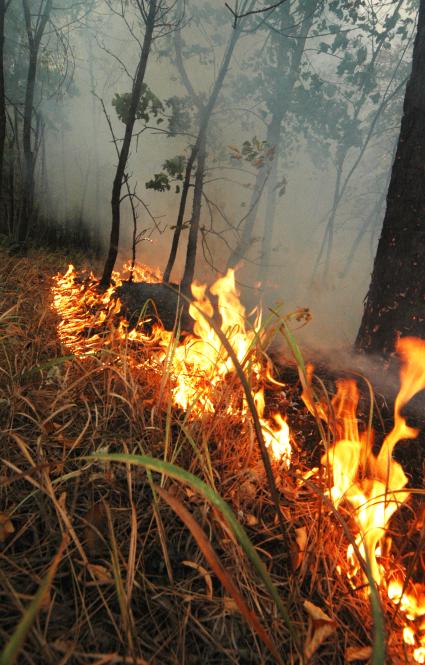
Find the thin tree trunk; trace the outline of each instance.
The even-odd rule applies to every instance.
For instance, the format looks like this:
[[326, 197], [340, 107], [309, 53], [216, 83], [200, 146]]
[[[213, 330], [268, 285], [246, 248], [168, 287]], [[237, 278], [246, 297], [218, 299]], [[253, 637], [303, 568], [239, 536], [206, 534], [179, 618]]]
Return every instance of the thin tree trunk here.
[[167, 263], [163, 276], [163, 280], [165, 283], [169, 283], [171, 274], [177, 254], [181, 233], [183, 229], [184, 217], [191, 180], [192, 171], [198, 150], [198, 140], [192, 148], [186, 167], [180, 200], [179, 209], [169, 257]]
[[5, 0], [0, 0], [0, 211], [2, 207], [3, 195], [3, 182], [4, 160], [5, 147], [6, 129], [6, 111], [5, 92], [4, 69], [4, 54], [5, 32], [5, 17], [7, 5]]
[[33, 107], [35, 85], [35, 81], [37, 66], [37, 56], [31, 51], [28, 72], [24, 108], [23, 137], [22, 143], [24, 160], [23, 198], [21, 216], [20, 222], [18, 228], [18, 241], [22, 243], [26, 240], [31, 221], [31, 217], [34, 189], [34, 166], [33, 162], [34, 158], [32, 148], [31, 138]]
[[188, 239], [185, 268], [181, 284], [181, 289], [184, 294], [190, 295], [190, 289], [194, 276], [199, 228], [201, 212], [206, 156], [206, 138], [205, 136], [199, 150], [194, 187], [193, 206]]
[[[306, 7], [306, 20], [301, 22], [300, 31], [301, 35], [297, 40], [296, 46], [291, 59], [291, 67], [285, 82], [278, 78], [284, 70], [288, 57], [288, 51], [282, 36], [276, 64], [276, 73], [278, 89], [277, 100], [274, 106], [273, 114], [267, 129], [266, 141], [274, 150], [273, 160], [268, 170], [258, 173], [254, 192], [251, 202], [252, 210], [247, 217], [242, 234], [241, 241], [232, 254], [228, 262], [228, 267], [233, 267], [247, 252], [252, 242], [252, 236], [260, 202], [266, 183], [268, 193], [266, 214], [261, 254], [261, 266], [259, 272], [259, 279], [264, 280], [267, 275], [272, 243], [276, 211], [276, 193], [278, 174], [280, 136], [282, 123], [290, 108], [293, 89], [298, 79], [303, 54], [308, 35], [313, 23], [317, 2], [310, 6]], [[281, 28], [283, 32], [290, 16], [290, 4], [285, 4], [281, 10]], [[255, 189], [259, 191], [254, 204]]]
[[258, 273], [258, 281], [263, 284], [267, 277], [269, 269], [273, 238], [274, 223], [276, 214], [276, 202], [278, 182], [278, 172], [279, 152], [281, 140], [281, 127], [283, 116], [274, 117], [274, 122], [271, 126], [270, 137], [275, 150], [268, 181], [268, 192], [265, 216], [265, 221], [260, 260], [260, 267]]
[[[316, 260], [312, 273], [311, 281], [313, 281], [320, 263], [321, 258], [326, 247], [326, 255], [324, 273], [325, 280], [329, 272], [335, 232], [335, 224], [337, 211], [350, 181], [365, 153], [367, 147], [373, 135], [373, 131], [380, 116], [388, 103], [400, 90], [406, 82], [402, 81], [390, 95], [385, 96], [381, 104], [376, 113], [363, 144], [358, 155], [343, 182], [342, 177], [345, 162], [352, 146], [345, 147], [338, 157], [336, 168], [337, 173], [332, 208], [330, 212], [330, 216], [327, 223], [318, 257]], [[366, 85], [364, 85], [362, 94], [358, 102], [354, 106], [353, 122], [358, 120], [364, 105], [367, 101], [369, 97], [369, 91]], [[388, 28], [388, 30], [382, 34], [373, 56], [369, 65], [370, 71], [372, 72], [378, 57], [385, 43], [386, 38], [391, 28]], [[390, 25], [398, 16], [404, 0], [399, 0], [391, 17]], [[404, 51], [401, 57], [404, 58]], [[398, 62], [396, 70], [400, 64]]]
[[425, 337], [425, 189], [423, 185], [423, 177], [425, 158], [425, 0], [420, 0], [418, 28], [414, 46], [412, 71], [406, 90], [399, 140], [388, 192], [386, 212], [374, 264], [372, 277], [361, 324], [355, 344], [358, 349], [386, 355], [392, 353], [397, 336], [412, 335]]
[[[224, 82], [234, 50], [241, 33], [240, 27], [236, 26], [233, 30], [221, 65], [209, 99], [201, 115], [199, 131], [186, 168], [185, 180], [183, 185], [178, 217], [170, 254], [164, 274], [164, 281], [168, 282], [174, 265], [180, 236], [182, 231], [188, 192], [190, 185], [190, 178], [194, 163], [197, 158], [201, 146], [206, 144], [206, 140], [210, 118], [213, 111]], [[192, 246], [187, 250], [192, 252]], [[186, 257], [186, 265], [188, 258]]]
[[[243, 259], [247, 253], [252, 243], [253, 232], [257, 216], [259, 206], [262, 196], [270, 171], [270, 165], [265, 165], [258, 170], [254, 186], [252, 193], [248, 211], [244, 222], [240, 239], [237, 245], [232, 252], [227, 262], [227, 269], [231, 268], [235, 268], [239, 261]], [[267, 136], [266, 140], [269, 145], [269, 126], [267, 129]]]
[[110, 283], [118, 252], [120, 231], [120, 217], [121, 191], [125, 176], [125, 171], [129, 155], [137, 109], [140, 99], [149, 56], [151, 48], [157, 10], [157, 0], [151, 0], [146, 21], [146, 27], [141, 54], [133, 86], [130, 106], [126, 123], [125, 133], [119, 156], [117, 168], [113, 184], [111, 201], [112, 221], [109, 249], [100, 283], [103, 288], [107, 288]]
[[40, 43], [49, 18], [52, 6], [52, 0], [46, 0], [43, 12], [41, 3], [35, 34], [32, 27], [31, 11], [27, 0], [23, 0], [23, 6], [29, 50], [29, 62], [25, 95], [24, 108], [23, 133], [24, 175], [23, 182], [24, 186], [22, 208], [18, 228], [17, 239], [19, 243], [25, 243], [32, 219], [32, 211], [34, 196], [34, 181], [35, 161], [31, 139], [35, 89]]

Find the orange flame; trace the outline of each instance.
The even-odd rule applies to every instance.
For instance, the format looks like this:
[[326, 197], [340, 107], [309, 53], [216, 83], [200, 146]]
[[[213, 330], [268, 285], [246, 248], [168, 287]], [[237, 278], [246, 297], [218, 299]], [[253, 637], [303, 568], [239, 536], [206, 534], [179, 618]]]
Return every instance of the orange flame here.
[[[332, 475], [330, 495], [336, 507], [345, 499], [355, 509], [353, 514], [357, 529], [356, 543], [364, 559], [369, 562], [372, 575], [376, 583], [386, 588], [390, 600], [400, 604], [400, 608], [407, 621], [414, 622], [425, 614], [425, 597], [419, 585], [402, 593], [403, 581], [386, 582], [390, 573], [387, 562], [379, 562], [382, 541], [392, 515], [409, 497], [409, 491], [402, 491], [408, 482], [401, 465], [391, 457], [395, 446], [402, 439], [415, 438], [419, 432], [407, 425], [406, 420], [401, 414], [402, 409], [417, 393], [425, 388], [425, 342], [414, 338], [402, 338], [396, 346], [403, 362], [401, 373], [401, 387], [395, 403], [394, 414], [394, 427], [385, 439], [377, 456], [372, 451], [371, 433], [359, 431], [356, 417], [359, 395], [355, 382], [351, 380], [338, 381], [336, 394], [329, 405], [323, 402], [316, 407], [316, 413], [327, 422], [336, 440], [322, 458], [322, 463], [330, 468]], [[425, 636], [407, 624], [403, 633], [406, 644], [416, 646], [413, 654], [416, 662], [425, 663]], [[359, 567], [354, 554], [354, 548], [350, 545], [347, 551], [347, 556], [351, 570], [349, 574], [352, 578], [358, 573]], [[304, 390], [303, 397], [306, 405], [314, 414], [314, 405], [311, 399], [311, 390]]]
[[[143, 348], [147, 345], [156, 345], [163, 350], [156, 354], [156, 359], [172, 376], [172, 397], [174, 404], [196, 417], [204, 413], [214, 413], [225, 382], [234, 374], [234, 366], [215, 329], [208, 319], [214, 318], [214, 308], [207, 294], [207, 285], [194, 283], [192, 287], [193, 301], [188, 310], [194, 321], [194, 334], [187, 336], [182, 343], [177, 343], [172, 334], [159, 326], [154, 326], [152, 334], [147, 334], [142, 321], [130, 331], [126, 319], [120, 315], [121, 302], [115, 295], [115, 288], [123, 283], [118, 271], [113, 274], [113, 286], [103, 293], [98, 290], [98, 283], [92, 273], [84, 278], [78, 276], [73, 266], [69, 266], [67, 274], [55, 278], [53, 288], [53, 306], [60, 318], [58, 333], [63, 344], [77, 356], [82, 357], [95, 353], [116, 340], [129, 340], [133, 346]], [[260, 335], [261, 315], [257, 316], [253, 325], [248, 329], [246, 313], [236, 288], [234, 270], [229, 270], [226, 275], [217, 280], [208, 290], [217, 298], [221, 329], [242, 365], [250, 358], [250, 371], [256, 380], [267, 380], [269, 370], [254, 352]], [[270, 421], [262, 419], [264, 437], [274, 458], [289, 461], [291, 450], [288, 425], [279, 414], [271, 415]], [[160, 281], [161, 274], [137, 263], [133, 271], [133, 281]], [[228, 414], [239, 415], [244, 421], [247, 417], [246, 405], [241, 404], [240, 396], [236, 396], [235, 404], [227, 404]], [[127, 263], [123, 270], [128, 273], [132, 267]], [[260, 416], [264, 414], [264, 398]]]

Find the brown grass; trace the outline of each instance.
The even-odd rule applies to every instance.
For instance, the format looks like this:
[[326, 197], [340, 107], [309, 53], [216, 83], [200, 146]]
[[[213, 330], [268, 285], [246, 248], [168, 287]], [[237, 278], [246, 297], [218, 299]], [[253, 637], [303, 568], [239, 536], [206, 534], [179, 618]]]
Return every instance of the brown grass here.
[[[166, 392], [158, 403], [161, 376], [147, 366], [133, 373], [126, 360], [125, 345], [94, 358], [60, 360], [67, 354], [58, 341], [55, 316], [49, 306], [50, 278], [65, 267], [62, 257], [38, 252], [27, 258], [0, 258], [0, 353], [0, 513], [12, 523], [14, 531], [0, 539], [0, 643], [8, 641], [48, 569], [65, 535], [70, 540], [50, 590], [28, 635], [18, 662], [25, 664], [92, 664], [123, 663], [169, 665], [276, 663], [275, 657], [242, 618], [232, 595], [220, 583], [187, 527], [166, 503], [152, 493], [152, 479], [141, 468], [88, 462], [84, 457], [96, 451], [144, 453], [179, 464], [215, 488], [232, 507], [246, 528], [286, 604], [301, 640], [305, 640], [308, 619], [302, 603], [307, 599], [319, 606], [337, 623], [337, 630], [314, 655], [315, 664], [344, 663], [346, 648], [371, 645], [370, 602], [359, 592], [355, 592], [336, 568], [345, 569], [346, 540], [340, 525], [321, 500], [326, 480], [315, 477], [320, 493], [299, 481], [299, 475], [312, 467], [318, 439], [313, 420], [300, 407], [296, 383], [274, 399], [284, 400], [296, 439], [293, 463], [289, 471], [274, 468], [283, 516], [291, 536], [285, 541], [277, 527], [272, 501], [251, 428], [219, 412], [193, 421], [167, 407]], [[157, 475], [153, 478], [192, 515], [212, 546], [220, 566], [278, 648], [284, 663], [299, 663], [284, 624], [251, 565], [216, 512], [190, 489]], [[405, 663], [398, 631], [390, 637], [388, 662]], [[296, 529], [306, 528], [307, 548], [300, 554], [296, 544]], [[237, 378], [226, 386], [230, 396], [240, 389]]]

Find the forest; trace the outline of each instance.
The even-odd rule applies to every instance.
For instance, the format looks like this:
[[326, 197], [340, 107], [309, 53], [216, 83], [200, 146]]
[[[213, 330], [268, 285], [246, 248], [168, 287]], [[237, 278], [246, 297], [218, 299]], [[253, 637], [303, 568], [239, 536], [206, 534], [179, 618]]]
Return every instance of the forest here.
[[197, 665], [344, 665], [416, 665], [425, 659], [425, 0], [0, 0], [0, 665]]

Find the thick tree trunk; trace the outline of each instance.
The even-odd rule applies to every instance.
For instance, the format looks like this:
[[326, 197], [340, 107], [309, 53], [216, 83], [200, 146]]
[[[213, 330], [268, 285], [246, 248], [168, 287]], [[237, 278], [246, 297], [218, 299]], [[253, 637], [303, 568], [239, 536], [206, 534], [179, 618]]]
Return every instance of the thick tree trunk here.
[[131, 102], [126, 123], [125, 133], [119, 156], [117, 168], [113, 184], [111, 201], [112, 221], [109, 249], [101, 281], [101, 286], [106, 289], [110, 283], [118, 252], [120, 231], [120, 217], [121, 191], [125, 176], [125, 170], [128, 159], [136, 116], [137, 109], [140, 99], [149, 56], [151, 48], [157, 10], [157, 0], [150, 0], [149, 11], [146, 21], [146, 27], [141, 54], [133, 86]]
[[371, 283], [365, 304], [363, 317], [356, 341], [356, 348], [387, 355], [393, 352], [397, 337], [407, 335], [425, 336], [425, 194], [424, 179], [425, 157], [425, 0], [421, 0], [420, 4], [417, 33], [414, 47], [412, 70], [406, 90], [399, 140], [388, 192], [386, 213], [375, 259]]

